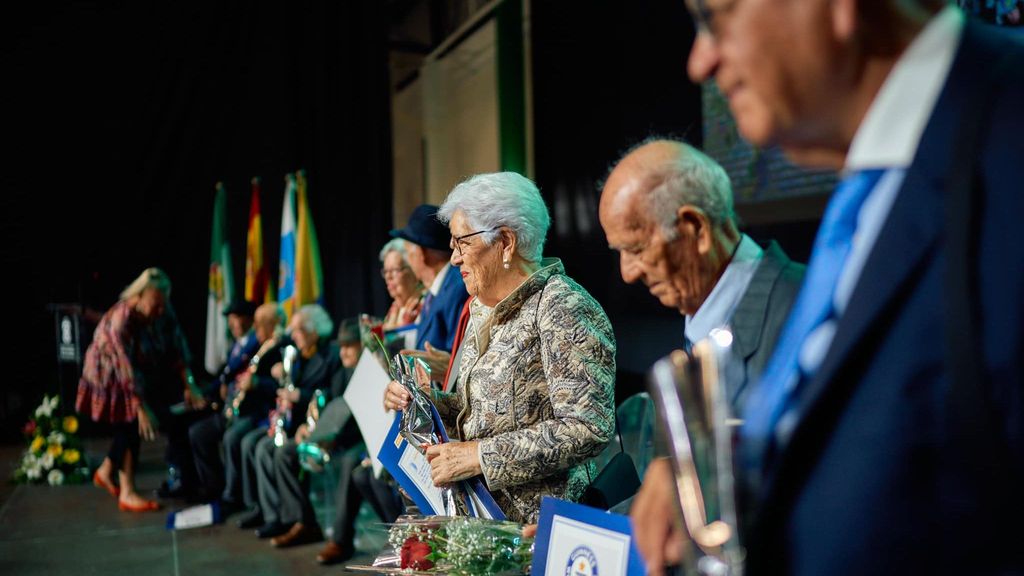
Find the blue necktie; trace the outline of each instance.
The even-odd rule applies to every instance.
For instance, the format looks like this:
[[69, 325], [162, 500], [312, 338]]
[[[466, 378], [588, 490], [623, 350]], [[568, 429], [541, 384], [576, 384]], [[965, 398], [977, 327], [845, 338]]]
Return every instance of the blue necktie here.
[[745, 445], [745, 464], [749, 469], [760, 470], [766, 457], [772, 448], [775, 432], [783, 416], [795, 411], [797, 398], [802, 384], [812, 375], [803, 372], [799, 361], [801, 349], [809, 336], [820, 326], [835, 316], [834, 295], [837, 283], [850, 250], [861, 206], [884, 172], [878, 169], [855, 172], [841, 181], [827, 207], [814, 244], [812, 256], [801, 291], [788, 318], [775, 350], [757, 388], [753, 391], [747, 406], [742, 434]]

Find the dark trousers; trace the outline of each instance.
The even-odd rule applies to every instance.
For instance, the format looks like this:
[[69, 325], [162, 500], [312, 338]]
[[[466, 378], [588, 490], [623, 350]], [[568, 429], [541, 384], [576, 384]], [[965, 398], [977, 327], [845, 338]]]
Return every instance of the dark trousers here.
[[135, 420], [131, 422], [112, 424], [113, 437], [110, 449], [108, 455], [113, 465], [114, 470], [121, 470], [125, 453], [131, 453], [133, 462], [137, 467], [140, 448], [140, 438], [138, 430], [138, 421]]
[[[230, 424], [221, 412], [216, 412], [192, 424], [189, 428], [190, 443], [201, 488], [202, 494], [209, 499], [219, 497], [228, 502], [241, 502], [243, 498], [242, 489], [242, 441], [245, 435], [255, 427], [255, 419], [251, 417], [235, 417]], [[224, 456], [222, 462], [221, 449], [222, 443]]]
[[338, 480], [336, 488], [335, 505], [336, 506], [332, 540], [344, 549], [352, 549], [354, 545], [355, 529], [355, 524], [363, 498], [362, 494], [354, 482], [353, 473], [359, 468], [366, 448], [360, 444], [348, 450], [341, 455], [338, 466]]
[[298, 458], [297, 445], [293, 440], [289, 440], [284, 446], [276, 448], [274, 452], [274, 469], [276, 486], [280, 504], [280, 519], [283, 524], [291, 524], [300, 522], [306, 525], [316, 524], [315, 512], [308, 497], [309, 481], [308, 474], [300, 474], [301, 469]]
[[386, 523], [393, 523], [403, 511], [403, 503], [400, 495], [387, 473], [383, 471], [380, 479], [374, 476], [372, 466], [358, 466], [352, 473], [353, 481], [360, 493], [365, 497], [381, 520]]
[[159, 429], [167, 436], [167, 446], [165, 457], [167, 464], [177, 469], [180, 473], [181, 485], [186, 492], [193, 492], [198, 488], [199, 483], [191, 448], [189, 437], [189, 426], [198, 419], [205, 417], [209, 413], [197, 412], [187, 412], [183, 414], [173, 414], [168, 404], [154, 402], [150, 406], [159, 424]]
[[256, 448], [260, 440], [266, 436], [268, 428], [265, 424], [254, 428], [243, 436], [240, 442], [242, 495], [244, 504], [250, 508], [254, 508], [260, 505], [259, 499], [258, 482], [256, 467]]
[[280, 506], [281, 502], [276, 479], [276, 474], [274, 466], [274, 456], [277, 449], [272, 438], [265, 434], [256, 442], [253, 460], [257, 482], [259, 507], [266, 523], [281, 522]]

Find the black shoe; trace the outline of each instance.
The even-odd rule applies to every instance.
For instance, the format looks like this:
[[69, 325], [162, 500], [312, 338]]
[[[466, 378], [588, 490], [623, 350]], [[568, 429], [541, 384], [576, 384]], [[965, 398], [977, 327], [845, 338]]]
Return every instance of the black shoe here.
[[241, 529], [252, 529], [262, 527], [264, 523], [262, 514], [259, 508], [253, 508], [241, 515], [236, 521], [236, 525]]
[[241, 512], [246, 509], [242, 504], [229, 500], [220, 499], [220, 505], [221, 517], [226, 518], [239, 512]]
[[285, 534], [290, 527], [276, 521], [265, 524], [255, 531], [258, 538], [265, 539]]
[[162, 499], [181, 499], [190, 504], [196, 504], [208, 502], [210, 499], [204, 497], [201, 492], [179, 481], [171, 483], [164, 481], [155, 492], [156, 496]]

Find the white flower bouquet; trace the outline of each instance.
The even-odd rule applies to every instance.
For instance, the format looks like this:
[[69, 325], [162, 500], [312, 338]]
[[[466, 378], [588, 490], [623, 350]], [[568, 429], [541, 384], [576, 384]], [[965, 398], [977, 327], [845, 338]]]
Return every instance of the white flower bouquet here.
[[44, 396], [43, 401], [23, 428], [28, 445], [20, 464], [14, 473], [13, 478], [18, 483], [46, 483], [53, 485], [84, 482], [90, 475], [84, 460], [80, 441], [77, 433], [79, 426], [78, 419], [72, 415], [61, 418], [55, 411], [59, 403], [59, 397]]

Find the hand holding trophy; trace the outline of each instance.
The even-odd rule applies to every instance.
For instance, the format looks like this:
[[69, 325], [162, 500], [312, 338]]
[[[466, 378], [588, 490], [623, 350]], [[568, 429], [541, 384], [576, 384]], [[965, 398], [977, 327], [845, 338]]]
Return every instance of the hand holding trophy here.
[[291, 420], [291, 401], [286, 399], [286, 395], [280, 392], [285, 391], [289, 395], [296, 391], [294, 380], [294, 370], [298, 352], [295, 346], [287, 345], [282, 352], [282, 380], [278, 391], [277, 404], [270, 417], [270, 429], [267, 433], [273, 438], [275, 446], [282, 446], [288, 441], [286, 429]]

